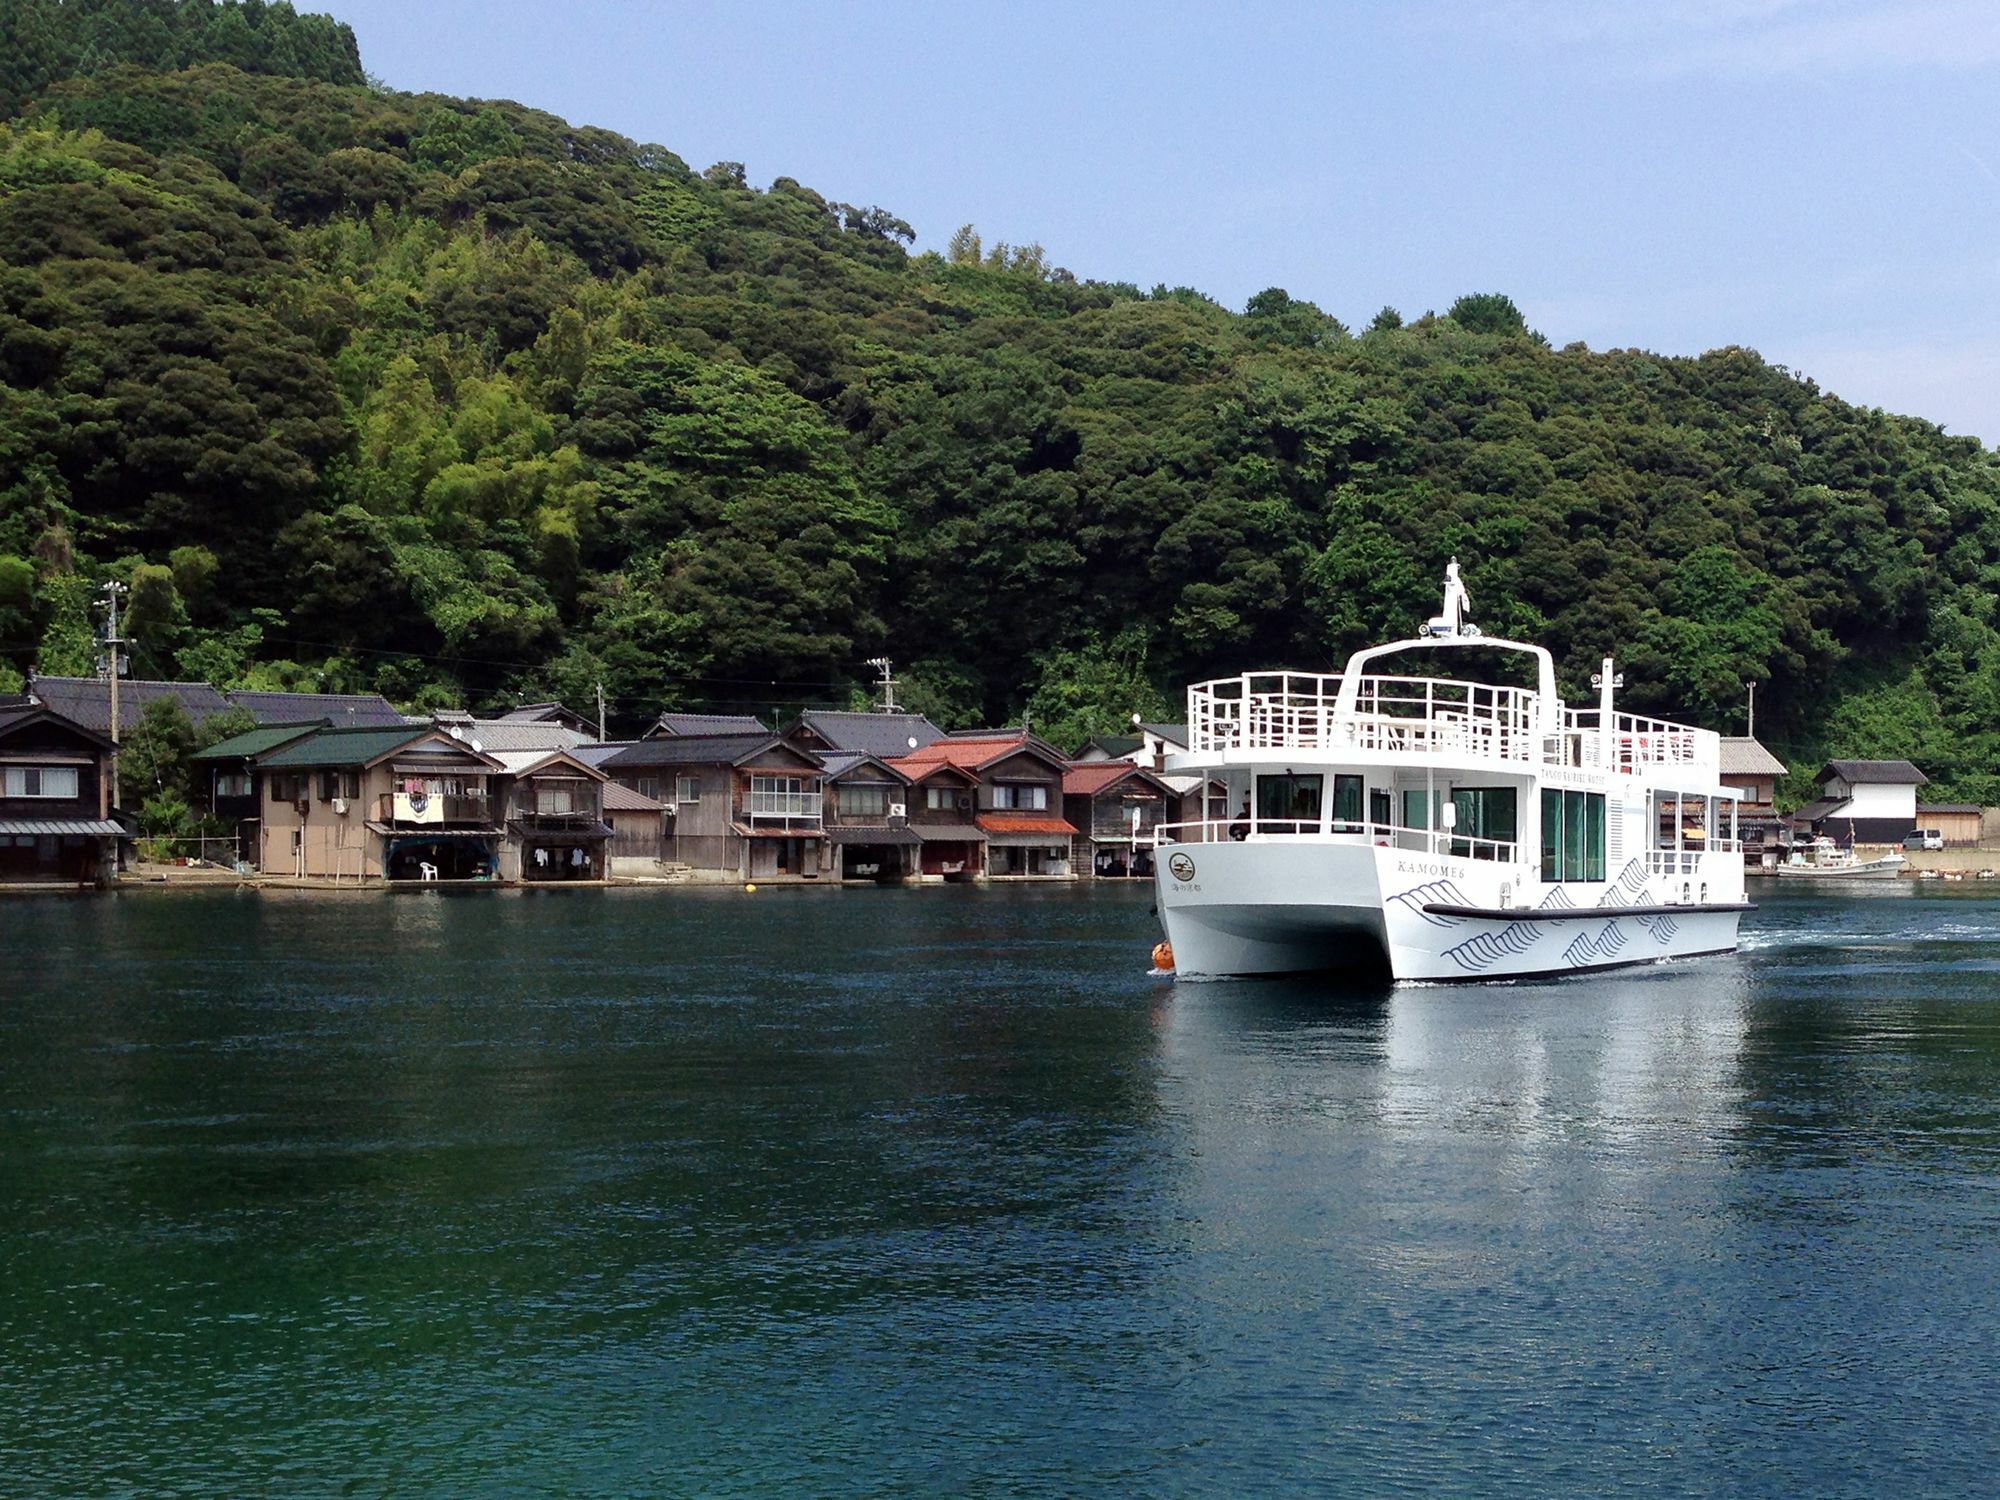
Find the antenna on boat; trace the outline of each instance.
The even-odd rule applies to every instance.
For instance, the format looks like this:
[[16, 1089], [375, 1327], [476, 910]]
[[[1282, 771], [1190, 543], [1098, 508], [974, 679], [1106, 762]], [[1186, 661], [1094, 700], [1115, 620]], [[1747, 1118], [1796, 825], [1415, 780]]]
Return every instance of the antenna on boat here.
[[1422, 634], [1434, 638], [1476, 637], [1482, 632], [1466, 618], [1469, 607], [1469, 596], [1460, 576], [1458, 561], [1455, 556], [1448, 561], [1445, 571], [1443, 603], [1440, 615], [1427, 622]]

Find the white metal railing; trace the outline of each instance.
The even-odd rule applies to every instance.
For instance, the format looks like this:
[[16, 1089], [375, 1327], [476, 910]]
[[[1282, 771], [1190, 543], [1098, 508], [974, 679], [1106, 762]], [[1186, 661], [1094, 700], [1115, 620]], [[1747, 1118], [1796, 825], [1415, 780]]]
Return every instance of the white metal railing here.
[[820, 820], [824, 807], [824, 798], [820, 791], [784, 791], [752, 788], [745, 796], [744, 810], [751, 819]]
[[1712, 731], [1631, 714], [1615, 714], [1609, 741], [1600, 731], [1598, 710], [1564, 710], [1559, 722], [1544, 724], [1537, 690], [1439, 678], [1364, 676], [1357, 680], [1351, 710], [1339, 713], [1341, 675], [1273, 672], [1210, 680], [1188, 688], [1189, 750], [1198, 755], [1229, 751], [1338, 752], [1352, 750], [1401, 755], [1609, 769], [1627, 775], [1673, 766], [1694, 769], [1710, 779], [1719, 775], [1720, 737]]
[[1238, 816], [1163, 823], [1153, 831], [1156, 848], [1179, 843], [1236, 842], [1313, 837], [1343, 843], [1361, 843], [1444, 856], [1514, 863], [1520, 858], [1519, 842], [1472, 837], [1445, 830], [1430, 830], [1389, 823], [1335, 820], [1325, 835], [1317, 821]]

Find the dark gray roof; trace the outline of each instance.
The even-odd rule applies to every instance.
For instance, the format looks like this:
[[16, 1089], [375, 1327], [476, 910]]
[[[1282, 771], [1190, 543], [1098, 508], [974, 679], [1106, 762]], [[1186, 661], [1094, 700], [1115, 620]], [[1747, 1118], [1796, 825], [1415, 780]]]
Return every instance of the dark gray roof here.
[[836, 711], [808, 711], [800, 716], [800, 723], [811, 729], [835, 749], [862, 752], [884, 758], [893, 758], [910, 753], [912, 739], [916, 740], [916, 748], [921, 748], [946, 737], [946, 733], [923, 715]]
[[249, 711], [258, 724], [295, 724], [324, 719], [335, 728], [394, 727], [410, 722], [379, 694], [347, 694], [301, 693], [238, 689], [225, 694], [229, 703]]
[[838, 779], [859, 768], [865, 767], [881, 773], [893, 782], [908, 783], [909, 778], [879, 757], [858, 751], [830, 751], [817, 754], [828, 780]]
[[1917, 810], [1919, 815], [1930, 814], [1979, 814], [1982, 810], [1981, 805], [1970, 803], [1948, 803], [1926, 804], [1919, 803]]
[[1820, 774], [1822, 781], [1832, 774], [1851, 784], [1897, 784], [1918, 785], [1927, 784], [1928, 778], [1909, 761], [1899, 760], [1830, 760]]
[[1815, 800], [1801, 807], [1791, 816], [1793, 820], [1810, 823], [1819, 821], [1850, 806], [1852, 799], [1839, 798]]
[[666, 736], [639, 741], [600, 763], [603, 770], [613, 773], [655, 766], [702, 764], [734, 764], [767, 748], [784, 742], [767, 731], [754, 734]]
[[27, 703], [0, 705], [0, 736], [16, 728], [35, 721], [50, 722], [111, 749], [114, 743], [108, 737], [43, 705]]
[[690, 713], [661, 713], [653, 727], [658, 734], [669, 736], [696, 736], [726, 734], [768, 734], [768, 729], [760, 719], [751, 715], [704, 714]]
[[[136, 722], [150, 703], [163, 700], [178, 701], [196, 725], [231, 708], [226, 697], [206, 682], [169, 682], [133, 679], [119, 681], [120, 730]], [[57, 713], [102, 734], [110, 730], [110, 693], [108, 681], [93, 678], [35, 677], [29, 685], [31, 696]], [[302, 714], [300, 718], [315, 718], [317, 714]]]
[[1190, 742], [1188, 726], [1184, 724], [1160, 723], [1147, 722], [1138, 726], [1143, 730], [1171, 743], [1186, 747]]
[[586, 764], [595, 767], [601, 767], [614, 756], [640, 742], [636, 741], [583, 742], [572, 747], [569, 753]]

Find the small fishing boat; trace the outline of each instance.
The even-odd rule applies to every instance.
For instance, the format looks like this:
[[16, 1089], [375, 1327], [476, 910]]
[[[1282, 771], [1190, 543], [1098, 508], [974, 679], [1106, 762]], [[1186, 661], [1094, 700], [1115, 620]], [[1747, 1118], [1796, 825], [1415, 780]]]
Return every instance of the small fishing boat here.
[[1843, 847], [1830, 837], [1822, 836], [1806, 844], [1794, 846], [1788, 858], [1777, 865], [1772, 872], [1779, 877], [1799, 879], [1838, 880], [1888, 879], [1902, 874], [1907, 862], [1901, 852], [1890, 850], [1878, 856], [1859, 859], [1851, 847]]

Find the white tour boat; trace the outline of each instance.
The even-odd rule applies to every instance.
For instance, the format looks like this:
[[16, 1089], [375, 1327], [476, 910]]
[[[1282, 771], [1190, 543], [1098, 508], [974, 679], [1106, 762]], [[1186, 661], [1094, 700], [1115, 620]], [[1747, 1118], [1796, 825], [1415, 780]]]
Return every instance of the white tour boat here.
[[[1189, 749], [1168, 759], [1167, 772], [1205, 777], [1209, 792], [1189, 798], [1202, 816], [1160, 829], [1155, 888], [1175, 971], [1189, 977], [1324, 971], [1385, 971], [1397, 980], [1457, 981], [1578, 972], [1735, 949], [1746, 881], [1735, 817], [1740, 794], [1720, 782], [1717, 733], [1613, 711], [1614, 664], [1605, 658], [1595, 710], [1566, 707], [1546, 648], [1482, 635], [1466, 618], [1467, 600], [1455, 559], [1447, 569], [1443, 610], [1418, 637], [1356, 652], [1339, 675], [1259, 672], [1198, 684], [1188, 689]], [[1531, 663], [1534, 687], [1493, 685], [1453, 676], [1384, 676], [1371, 669], [1388, 655], [1428, 652], [1447, 671], [1476, 651]]]

